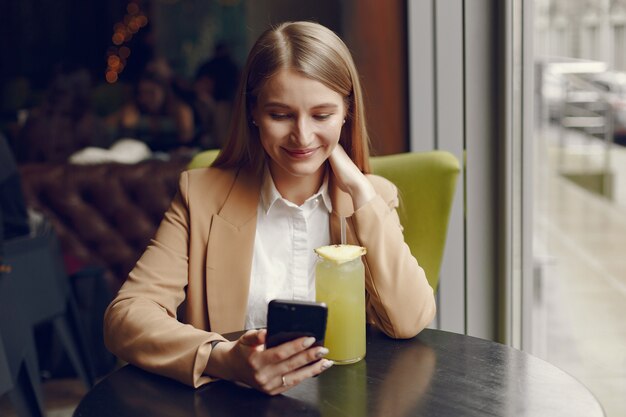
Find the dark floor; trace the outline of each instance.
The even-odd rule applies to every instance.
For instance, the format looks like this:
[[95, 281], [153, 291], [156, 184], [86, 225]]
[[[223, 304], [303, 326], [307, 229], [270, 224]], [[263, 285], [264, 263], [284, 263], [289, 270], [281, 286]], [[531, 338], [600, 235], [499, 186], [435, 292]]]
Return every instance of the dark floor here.
[[[80, 379], [65, 378], [63, 379], [53, 379], [43, 382], [42, 386], [47, 417], [71, 417], [81, 398], [86, 394], [87, 390]], [[0, 397], [0, 416], [5, 417], [18, 417], [7, 395], [4, 395]]]

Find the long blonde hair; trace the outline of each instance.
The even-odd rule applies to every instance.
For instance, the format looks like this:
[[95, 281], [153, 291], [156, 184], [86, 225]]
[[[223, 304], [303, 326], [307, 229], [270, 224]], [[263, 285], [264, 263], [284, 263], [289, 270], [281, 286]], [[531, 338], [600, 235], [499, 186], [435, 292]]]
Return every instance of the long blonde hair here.
[[369, 173], [369, 139], [366, 127], [362, 92], [357, 71], [350, 53], [343, 41], [331, 30], [319, 24], [311, 22], [286, 22], [264, 31], [251, 50], [242, 73], [234, 108], [229, 136], [222, 150], [213, 164], [216, 167], [226, 168], [247, 167], [256, 173], [260, 173], [264, 167], [265, 155], [256, 128], [252, 123], [252, 111], [260, 91], [268, 80], [281, 69], [292, 69], [305, 76], [320, 82], [344, 97], [347, 111], [346, 120], [340, 136], [340, 143], [360, 170], [365, 173]]

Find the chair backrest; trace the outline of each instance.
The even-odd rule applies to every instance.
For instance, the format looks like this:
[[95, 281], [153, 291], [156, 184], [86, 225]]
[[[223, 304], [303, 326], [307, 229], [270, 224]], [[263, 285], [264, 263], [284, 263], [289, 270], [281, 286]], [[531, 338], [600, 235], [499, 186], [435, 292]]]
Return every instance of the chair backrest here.
[[199, 153], [195, 155], [189, 164], [188, 163], [187, 169], [191, 169], [207, 167], [211, 165], [216, 158], [219, 152], [219, 149], [213, 149], [211, 150], [207, 150]]
[[83, 325], [80, 321], [74, 296], [63, 262], [61, 249], [55, 231], [47, 221], [31, 235], [15, 238], [4, 242], [5, 262], [12, 269], [6, 274], [7, 282], [3, 284], [8, 291], [12, 290], [13, 297], [0, 296], [0, 300], [5, 304], [0, 307], [0, 313], [6, 310], [21, 311], [20, 318], [24, 320], [22, 325], [17, 325], [15, 315], [7, 315], [11, 319], [8, 324], [0, 318], [0, 324], [6, 348], [6, 335], [13, 337], [18, 330], [26, 328], [31, 332], [38, 324], [51, 323], [65, 349], [74, 368], [89, 388], [93, 385], [92, 355], [87, 350]]
[[457, 179], [460, 170], [459, 163], [453, 155], [444, 151], [428, 151], [430, 152], [406, 153], [370, 158], [373, 173], [386, 178], [395, 184], [399, 191], [400, 202], [399, 213], [401, 223], [404, 228], [404, 237], [413, 255], [425, 271], [429, 283], [433, 289], [437, 290], [440, 268], [446, 239], [449, 216], [452, 205]]
[[[437, 289], [440, 269], [446, 238], [447, 230], [457, 179], [460, 169], [458, 160], [450, 153], [443, 151], [428, 151], [430, 152], [404, 153], [370, 158], [373, 173], [385, 177], [396, 185], [399, 191], [400, 201], [399, 216], [404, 229], [404, 237], [413, 254], [424, 269], [429, 282], [433, 289]], [[188, 167], [189, 169], [209, 166], [217, 156], [219, 150], [211, 150], [200, 153], [194, 157]]]
[[8, 392], [19, 416], [35, 415], [40, 416], [44, 415], [36, 346], [32, 327], [27, 318], [27, 307], [21, 301], [21, 287], [18, 277], [9, 272], [5, 273], [0, 272], [0, 396]]
[[12, 374], [9, 366], [9, 362], [5, 353], [4, 344], [2, 340], [2, 334], [0, 331], [0, 396], [12, 390], [14, 386]]
[[18, 281], [20, 302], [24, 305], [29, 324], [35, 325], [49, 320], [54, 317], [62, 314], [66, 311], [68, 298], [71, 291], [68, 279], [64, 269], [60, 247], [53, 229], [48, 229], [31, 236], [18, 237], [5, 242], [5, 261], [12, 269], [10, 274]]

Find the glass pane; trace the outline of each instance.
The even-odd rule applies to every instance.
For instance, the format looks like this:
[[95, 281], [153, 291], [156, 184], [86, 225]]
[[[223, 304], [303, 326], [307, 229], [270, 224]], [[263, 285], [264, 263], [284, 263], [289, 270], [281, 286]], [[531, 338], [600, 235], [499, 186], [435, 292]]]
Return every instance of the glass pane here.
[[534, 248], [533, 353], [554, 364], [582, 381], [600, 401], [609, 417], [626, 416], [626, 72], [626, 32], [626, 2], [612, 1], [535, 0], [534, 35], [536, 96], [534, 147]]

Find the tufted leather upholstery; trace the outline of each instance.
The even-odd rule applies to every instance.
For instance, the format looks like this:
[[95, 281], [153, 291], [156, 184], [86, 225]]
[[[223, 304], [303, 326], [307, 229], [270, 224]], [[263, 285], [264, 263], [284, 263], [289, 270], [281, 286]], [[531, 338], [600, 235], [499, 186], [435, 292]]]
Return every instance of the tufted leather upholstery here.
[[43, 213], [53, 224], [60, 240], [69, 274], [86, 265], [102, 265], [107, 272], [106, 277], [112, 291], [117, 291], [149, 242], [177, 189], [179, 175], [190, 161], [184, 159], [165, 161], [152, 160], [130, 165], [110, 163], [94, 165], [40, 164], [28, 164], [20, 167], [25, 198], [28, 206]]

